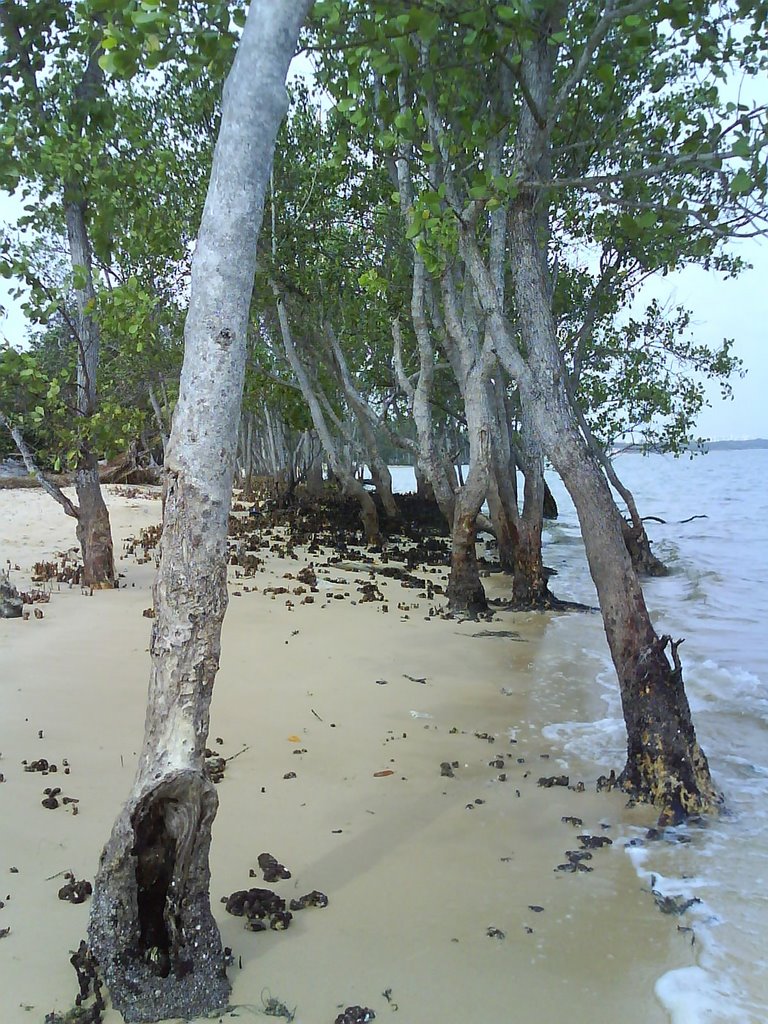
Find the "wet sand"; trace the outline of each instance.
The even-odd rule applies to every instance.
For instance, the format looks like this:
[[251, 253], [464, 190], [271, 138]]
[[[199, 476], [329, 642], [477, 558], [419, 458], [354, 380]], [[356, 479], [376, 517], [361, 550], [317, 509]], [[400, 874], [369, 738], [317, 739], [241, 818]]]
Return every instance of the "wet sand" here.
[[[627, 809], [620, 793], [595, 793], [596, 777], [613, 766], [569, 762], [540, 733], [564, 700], [573, 705], [559, 719], [598, 713], [593, 666], [577, 644], [580, 625], [553, 631], [551, 615], [501, 613], [481, 624], [428, 616], [430, 602], [391, 579], [378, 581], [388, 603], [360, 603], [357, 587], [368, 575], [320, 568], [314, 604], [302, 605], [300, 596], [263, 594], [263, 587], [297, 585], [283, 577], [305, 563], [271, 554], [256, 578], [231, 579], [221, 667], [214, 695], [209, 746], [228, 759], [212, 844], [212, 902], [225, 942], [234, 952], [232, 1005], [241, 1019], [259, 1018], [270, 995], [295, 1011], [298, 1024], [330, 1024], [345, 1005], [358, 1004], [375, 1009], [377, 1020], [455, 1024], [491, 1021], [658, 1024], [668, 1019], [653, 995], [653, 983], [665, 971], [695, 962], [676, 918], [661, 916], [623, 850], [622, 829], [654, 822], [647, 809]], [[68, 958], [86, 932], [88, 902], [75, 907], [56, 898], [66, 870], [92, 881], [103, 844], [130, 785], [143, 730], [150, 622], [141, 612], [150, 606], [154, 561], [141, 565], [131, 556], [120, 561], [121, 590], [83, 596], [79, 588], [55, 587], [42, 619], [0, 620], [0, 873], [0, 931], [0, 1005], [4, 1024], [42, 1020], [46, 1012], [71, 1008], [77, 988]], [[74, 545], [74, 525], [44, 493], [0, 490], [0, 564], [19, 564], [11, 580], [28, 590], [31, 564]], [[219, 903], [222, 895], [266, 883], [248, 876], [265, 850], [291, 869], [292, 878], [269, 886], [289, 900], [317, 888], [328, 895], [329, 907], [297, 912], [288, 931], [251, 933]], [[159, 519], [160, 501], [108, 489], [116, 545]], [[571, 635], [576, 642], [559, 653], [572, 669], [584, 658], [581, 684], [563, 695], [543, 664], [552, 665], [551, 645]], [[612, 837], [613, 845], [594, 851], [589, 872], [556, 872], [583, 833]], [[44, 788], [54, 786], [80, 802], [48, 810], [41, 806]], [[566, 774], [586, 792], [537, 786], [539, 777]], [[24, 773], [21, 762], [43, 757], [59, 765], [57, 774]], [[459, 762], [453, 778], [440, 775], [442, 762]], [[501, 594], [503, 581], [491, 578], [488, 592]], [[511, 630], [520, 638], [473, 635]], [[569, 815], [583, 819], [581, 829], [560, 820]], [[109, 1009], [106, 1024], [122, 1019]]]

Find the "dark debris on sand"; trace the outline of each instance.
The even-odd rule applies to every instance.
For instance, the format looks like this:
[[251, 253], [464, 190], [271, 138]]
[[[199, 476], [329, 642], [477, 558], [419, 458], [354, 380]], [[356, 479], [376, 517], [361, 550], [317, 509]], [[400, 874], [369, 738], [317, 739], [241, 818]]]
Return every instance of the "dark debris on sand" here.
[[87, 898], [91, 896], [93, 891], [91, 883], [86, 880], [76, 880], [72, 874], [68, 872], [65, 876], [67, 883], [58, 890], [58, 900], [65, 901], [75, 904], [80, 904], [86, 901]]
[[336, 1018], [334, 1024], [365, 1024], [375, 1019], [375, 1012], [371, 1009], [357, 1005], [346, 1007]]

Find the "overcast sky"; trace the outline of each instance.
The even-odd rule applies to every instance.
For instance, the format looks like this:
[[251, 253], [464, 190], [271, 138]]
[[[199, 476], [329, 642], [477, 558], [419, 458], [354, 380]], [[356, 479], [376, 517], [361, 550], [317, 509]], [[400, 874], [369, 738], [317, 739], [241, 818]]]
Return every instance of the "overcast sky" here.
[[[744, 379], [733, 379], [733, 401], [722, 401], [717, 387], [710, 388], [709, 395], [712, 407], [704, 411], [698, 423], [698, 435], [712, 439], [768, 438], [768, 240], [750, 241], [738, 243], [733, 250], [754, 266], [734, 280], [725, 281], [716, 273], [694, 268], [656, 280], [648, 286], [648, 297], [654, 296], [664, 303], [683, 305], [693, 311], [693, 327], [697, 340], [715, 346], [725, 337], [735, 339], [734, 351], [743, 360], [746, 373]], [[5, 315], [0, 318], [0, 336], [15, 344], [22, 340], [25, 330], [24, 318], [17, 304], [7, 293], [11, 282], [0, 277], [0, 306], [5, 307]], [[0, 194], [0, 222], [12, 222], [19, 213], [19, 205], [9, 197]]]

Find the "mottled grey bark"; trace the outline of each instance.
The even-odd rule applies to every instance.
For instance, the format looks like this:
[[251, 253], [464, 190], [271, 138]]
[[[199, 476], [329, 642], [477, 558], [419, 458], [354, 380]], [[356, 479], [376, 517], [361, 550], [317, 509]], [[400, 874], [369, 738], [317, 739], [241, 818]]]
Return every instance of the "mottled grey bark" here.
[[417, 463], [414, 467], [414, 472], [416, 483], [416, 492], [418, 497], [423, 501], [436, 502], [434, 489], [429, 478]]
[[144, 741], [134, 785], [103, 852], [95, 884], [89, 931], [91, 947], [102, 969], [114, 1004], [128, 1022], [203, 1015], [225, 1006], [229, 992], [221, 941], [210, 907], [208, 853], [218, 796], [203, 767], [211, 696], [219, 661], [221, 626], [226, 606], [226, 543], [257, 242], [276, 133], [286, 109], [285, 75], [308, 4], [297, 0], [253, 0], [225, 90], [220, 131], [192, 269], [190, 306], [185, 327], [185, 356], [167, 456], [166, 499], [151, 644], [152, 660]]
[[320, 443], [314, 440], [309, 430], [305, 430], [302, 436], [301, 448], [302, 454], [301, 464], [307, 492], [310, 496], [317, 498], [322, 497], [325, 491], [325, 483], [323, 471], [322, 452], [322, 447]]

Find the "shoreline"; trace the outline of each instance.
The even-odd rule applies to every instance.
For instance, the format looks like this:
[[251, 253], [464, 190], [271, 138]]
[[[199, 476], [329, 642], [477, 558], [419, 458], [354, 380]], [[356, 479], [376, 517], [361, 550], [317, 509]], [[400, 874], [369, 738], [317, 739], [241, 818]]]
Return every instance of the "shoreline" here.
[[[230, 760], [219, 788], [220, 808], [213, 830], [211, 902], [225, 942], [234, 951], [232, 1005], [261, 1008], [265, 991], [293, 1009], [300, 1024], [323, 1024], [352, 1002], [371, 1007], [380, 1019], [460, 1024], [505, 1019], [511, 1006], [524, 1024], [620, 1019], [629, 1024], [662, 1024], [669, 1019], [654, 995], [654, 982], [671, 969], [695, 965], [692, 951], [673, 920], [660, 914], [621, 847], [622, 831], [654, 822], [649, 808], [627, 809], [621, 793], [595, 793], [595, 778], [611, 767], [580, 763], [542, 735], [552, 711], [570, 700], [588, 715], [600, 706], [593, 666], [578, 650], [559, 649], [558, 657], [584, 663], [580, 690], [561, 693], [549, 646], [563, 639], [551, 613], [497, 613], [489, 624], [428, 617], [429, 603], [393, 579], [377, 578], [390, 609], [357, 600], [364, 574], [319, 568], [316, 603], [262, 591], [283, 584], [306, 563], [261, 550], [267, 561], [256, 577], [241, 581], [230, 569], [230, 604], [224, 624], [221, 665], [213, 700], [209, 746]], [[132, 556], [118, 561], [122, 589], [83, 597], [77, 589], [54, 592], [41, 620], [0, 620], [2, 679], [0, 834], [7, 901], [0, 913], [0, 928], [12, 927], [0, 944], [8, 1024], [70, 1009], [77, 988], [68, 953], [86, 933], [88, 903], [73, 907], [56, 898], [62, 870], [92, 881], [100, 852], [131, 781], [143, 730], [149, 624], [141, 612], [150, 605], [154, 563], [138, 564]], [[21, 566], [11, 577], [22, 590], [31, 563], [74, 545], [73, 525], [44, 493], [0, 491], [0, 558]], [[219, 902], [222, 895], [265, 883], [248, 879], [259, 854], [268, 850], [294, 874], [273, 888], [286, 899], [317, 889], [329, 895], [329, 907], [297, 912], [287, 932], [250, 934]], [[109, 487], [107, 491], [118, 559], [125, 539], [159, 519], [159, 503]], [[614, 845], [593, 851], [592, 872], [556, 872], [581, 834], [610, 837]], [[40, 807], [43, 787], [55, 785], [79, 801], [77, 814]], [[71, 763], [70, 776], [24, 773], [20, 761], [42, 757]], [[587, 791], [538, 787], [538, 778], [564, 774]], [[503, 579], [486, 579], [490, 596], [500, 596]], [[459, 762], [453, 778], [440, 775], [443, 762]], [[104, 1024], [117, 1024], [120, 1015], [108, 1009]], [[515, 632], [519, 639], [472, 634]], [[560, 820], [579, 816], [583, 830]]]

